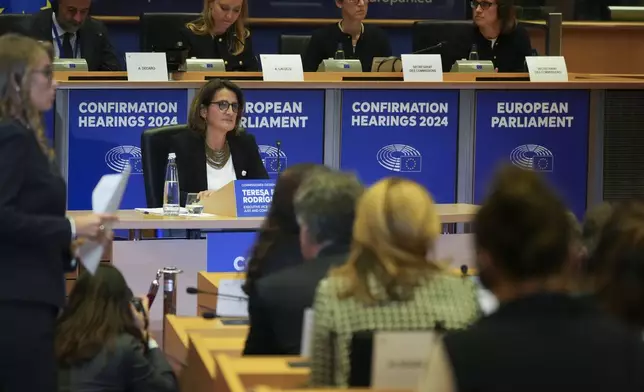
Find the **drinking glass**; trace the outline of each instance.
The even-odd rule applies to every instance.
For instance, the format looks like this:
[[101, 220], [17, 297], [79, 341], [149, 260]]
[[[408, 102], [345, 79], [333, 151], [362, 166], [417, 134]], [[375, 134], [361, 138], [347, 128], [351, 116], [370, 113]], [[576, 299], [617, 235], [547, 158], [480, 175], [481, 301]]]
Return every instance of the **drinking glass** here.
[[189, 214], [201, 214], [203, 211], [203, 205], [199, 197], [198, 193], [190, 193], [187, 195], [186, 202], [186, 209]]

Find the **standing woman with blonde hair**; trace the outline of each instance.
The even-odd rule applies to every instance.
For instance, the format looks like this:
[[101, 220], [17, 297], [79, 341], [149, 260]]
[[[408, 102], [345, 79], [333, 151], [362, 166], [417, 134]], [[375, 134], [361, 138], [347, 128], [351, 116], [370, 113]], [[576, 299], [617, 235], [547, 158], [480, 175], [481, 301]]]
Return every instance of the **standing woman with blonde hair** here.
[[197, 20], [187, 23], [181, 31], [182, 43], [189, 48], [188, 58], [223, 59], [227, 71], [247, 71], [251, 72], [259, 70], [258, 62], [253, 52], [251, 34], [245, 25], [248, 18], [248, 0], [204, 0], [204, 6], [201, 14]]
[[8, 34], [0, 37], [0, 215], [0, 313], [2, 320], [0, 324], [0, 391], [52, 392], [57, 389], [57, 368], [54, 351], [54, 334], [56, 317], [65, 300], [64, 272], [74, 269], [71, 247], [74, 238], [82, 238], [106, 242], [112, 236], [103, 225], [114, 220], [113, 216], [91, 214], [66, 219], [66, 185], [53, 162], [53, 155], [43, 132], [42, 113], [52, 108], [55, 96], [56, 83], [53, 79], [52, 62], [53, 54], [52, 47], [21, 35]]
[[420, 185], [407, 179], [389, 178], [380, 181], [367, 190], [358, 202], [350, 254], [346, 263], [331, 272], [330, 276], [319, 284], [314, 305], [311, 381], [312, 386], [328, 386], [347, 387], [350, 370], [350, 343], [354, 333], [364, 331], [393, 330], [429, 330], [440, 326], [449, 330], [465, 328], [477, 318], [480, 312], [474, 285], [471, 280], [462, 278], [445, 271], [431, 259], [442, 226], [432, 196]]

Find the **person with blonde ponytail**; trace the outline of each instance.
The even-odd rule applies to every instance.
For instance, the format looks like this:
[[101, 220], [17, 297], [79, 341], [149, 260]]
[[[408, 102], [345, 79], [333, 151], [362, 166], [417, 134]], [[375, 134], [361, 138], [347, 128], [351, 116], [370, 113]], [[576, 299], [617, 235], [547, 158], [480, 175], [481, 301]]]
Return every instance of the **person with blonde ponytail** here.
[[327, 278], [319, 284], [314, 304], [314, 323], [311, 356], [312, 362], [310, 383], [314, 386], [328, 386], [347, 387], [350, 370], [350, 343], [354, 332], [385, 330], [432, 330], [439, 324], [447, 330], [463, 329], [477, 319], [480, 311], [473, 282], [446, 271], [432, 258], [436, 241], [441, 232], [441, 223], [432, 197], [421, 185], [409, 180], [398, 178], [386, 178], [371, 186], [358, 201], [350, 254], [345, 264], [332, 270]]
[[105, 242], [112, 238], [105, 225], [115, 220], [115, 216], [91, 214], [66, 219], [66, 185], [53, 161], [53, 154], [43, 131], [42, 114], [52, 108], [56, 89], [52, 68], [53, 50], [51, 46], [20, 35], [8, 34], [0, 37], [0, 286], [0, 349], [0, 392], [49, 392], [57, 390], [57, 366], [54, 350], [54, 336], [56, 317], [65, 300], [65, 271], [73, 270], [72, 242], [77, 238]]
[[246, 26], [248, 15], [248, 0], [204, 0], [203, 9], [199, 17], [185, 26], [181, 31], [182, 45], [189, 47], [188, 58], [223, 59], [227, 71], [244, 71], [253, 72], [259, 70], [259, 64], [253, 52], [250, 30]]

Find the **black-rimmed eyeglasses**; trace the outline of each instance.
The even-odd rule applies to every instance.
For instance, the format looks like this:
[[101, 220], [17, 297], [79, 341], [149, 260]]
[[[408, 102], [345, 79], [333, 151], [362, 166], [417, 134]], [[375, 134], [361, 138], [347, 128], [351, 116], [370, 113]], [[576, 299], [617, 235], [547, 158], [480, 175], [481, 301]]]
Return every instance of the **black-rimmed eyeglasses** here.
[[218, 105], [218, 108], [222, 111], [226, 111], [230, 108], [236, 114], [239, 110], [239, 103], [231, 103], [227, 101], [215, 101], [210, 103], [213, 104]]
[[472, 9], [475, 9], [480, 6], [483, 10], [486, 10], [490, 8], [492, 6], [497, 4], [492, 2], [486, 1], [478, 1], [472, 0], [470, 3]]

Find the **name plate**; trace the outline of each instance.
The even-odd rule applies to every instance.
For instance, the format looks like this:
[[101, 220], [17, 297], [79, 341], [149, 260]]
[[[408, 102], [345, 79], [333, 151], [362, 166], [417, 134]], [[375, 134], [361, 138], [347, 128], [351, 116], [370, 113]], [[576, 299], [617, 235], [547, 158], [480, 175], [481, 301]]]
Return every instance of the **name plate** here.
[[443, 73], [441, 56], [436, 54], [402, 54], [401, 58], [402, 60], [404, 81], [417, 82], [443, 82]]
[[237, 217], [262, 217], [266, 215], [271, 206], [275, 185], [275, 180], [266, 179], [268, 180], [254, 180], [234, 181]]
[[530, 57], [526, 57], [526, 62], [528, 69], [531, 82], [565, 82], [569, 81], [566, 63], [563, 56], [532, 56]]
[[167, 82], [169, 78], [165, 53], [150, 52], [152, 53], [126, 53], [126, 64], [128, 81], [140, 81], [163, 82]]
[[284, 81], [304, 81], [303, 69], [301, 55], [283, 54], [285, 55], [260, 55], [260, 57], [263, 73], [263, 81], [269, 81], [279, 82]]
[[372, 374], [371, 387], [375, 389], [416, 389], [421, 377], [427, 369], [430, 357], [436, 345], [440, 340], [438, 335], [432, 331], [376, 331], [373, 340]]

